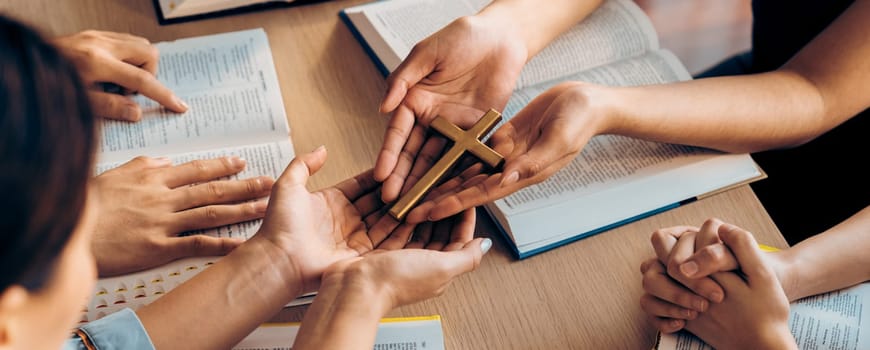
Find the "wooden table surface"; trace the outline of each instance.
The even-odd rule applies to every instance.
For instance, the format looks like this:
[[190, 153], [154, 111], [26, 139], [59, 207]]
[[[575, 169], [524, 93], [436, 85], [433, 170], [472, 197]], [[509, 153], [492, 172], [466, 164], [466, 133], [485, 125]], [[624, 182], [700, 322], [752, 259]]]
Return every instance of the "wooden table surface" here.
[[[640, 263], [654, 253], [649, 243], [649, 234], [657, 228], [681, 224], [700, 225], [704, 219], [715, 216], [740, 225], [755, 233], [760, 242], [783, 248], [786, 243], [748, 186], [744, 186], [571, 244], [521, 261], [514, 260], [488, 220], [480, 220], [478, 235], [494, 236], [495, 245], [478, 270], [457, 279], [442, 297], [394, 310], [389, 316], [442, 315], [447, 349], [650, 349], [656, 332], [646, 320], [637, 302], [641, 294]], [[328, 186], [371, 167], [377, 154], [387, 119], [376, 110], [385, 88], [384, 80], [362, 48], [338, 17], [339, 9], [366, 1], [345, 0], [263, 11], [162, 26], [158, 24], [152, 0], [5, 0], [0, 3], [0, 11], [42, 28], [47, 35], [70, 34], [87, 28], [134, 33], [155, 42], [185, 37], [261, 27], [267, 31], [280, 82], [296, 152], [302, 154], [324, 143], [330, 152], [328, 163], [310, 182], [311, 190]], [[284, 309], [273, 320], [299, 320], [306, 307]]]

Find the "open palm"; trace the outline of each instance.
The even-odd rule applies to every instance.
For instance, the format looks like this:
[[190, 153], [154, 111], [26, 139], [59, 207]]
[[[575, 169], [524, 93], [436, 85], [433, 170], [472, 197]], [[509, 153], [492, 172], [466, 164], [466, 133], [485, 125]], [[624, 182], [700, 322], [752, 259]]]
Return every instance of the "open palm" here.
[[382, 112], [392, 114], [384, 142], [375, 167], [374, 178], [384, 182], [383, 200], [389, 202], [396, 199], [401, 191], [410, 187], [431, 165], [432, 161], [441, 151], [446, 141], [440, 138], [426, 139], [426, 128], [436, 116], [441, 116], [466, 129], [475, 123], [489, 108], [502, 109], [509, 98], [526, 59], [527, 52], [516, 40], [512, 40], [496, 27], [480, 23], [480, 19], [464, 17], [453, 22], [440, 31], [417, 44], [406, 59], [388, 78], [389, 90], [381, 106]]

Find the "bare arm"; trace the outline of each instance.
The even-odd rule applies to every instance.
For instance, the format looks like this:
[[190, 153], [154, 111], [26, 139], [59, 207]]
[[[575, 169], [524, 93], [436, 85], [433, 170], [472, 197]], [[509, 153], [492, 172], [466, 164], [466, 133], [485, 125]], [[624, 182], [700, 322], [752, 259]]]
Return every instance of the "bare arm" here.
[[773, 72], [746, 76], [702, 79], [676, 84], [627, 88], [605, 89], [598, 95], [606, 105], [601, 133], [614, 133], [665, 142], [682, 143], [713, 148], [733, 152], [751, 152], [800, 145], [828, 131], [870, 106], [870, 96], [867, 92], [867, 82], [870, 77], [870, 41], [865, 33], [870, 33], [870, 1], [858, 0], [824, 31], [781, 68]]
[[847, 287], [870, 280], [870, 220], [870, 207], [867, 207], [847, 220], [821, 234], [812, 237], [779, 254], [788, 270], [788, 278], [783, 281], [785, 289], [792, 300]]
[[528, 53], [529, 59], [539, 52], [558, 36], [580, 21], [584, 19], [602, 4], [604, 0], [557, 0], [549, 1], [544, 5], [538, 0], [496, 0], [480, 12], [477, 16], [491, 19], [500, 24], [504, 29], [512, 28], [516, 30], [515, 37], [522, 39]]

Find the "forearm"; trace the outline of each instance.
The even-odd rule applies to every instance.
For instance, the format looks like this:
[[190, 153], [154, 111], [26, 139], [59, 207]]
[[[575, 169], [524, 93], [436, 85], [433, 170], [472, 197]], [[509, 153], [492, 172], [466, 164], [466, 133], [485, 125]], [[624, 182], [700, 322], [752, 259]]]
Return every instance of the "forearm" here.
[[264, 239], [254, 237], [187, 282], [183, 283], [167, 294], [136, 312], [157, 348], [172, 348], [182, 344], [188, 349], [206, 349], [229, 348], [237, 343], [255, 328], [274, 314], [284, 305], [302, 293], [301, 286], [297, 271], [288, 258], [286, 252]]
[[870, 207], [867, 207], [844, 222], [822, 233], [808, 239], [781, 253], [788, 269], [787, 275], [791, 277], [790, 285], [784, 286], [792, 300], [847, 287], [870, 280], [870, 244]]
[[517, 28], [517, 38], [524, 42], [528, 52], [529, 59], [539, 52], [558, 36], [585, 18], [602, 4], [604, 0], [550, 0], [543, 4], [538, 0], [496, 0], [480, 12], [478, 16], [493, 20], [506, 30], [510, 28]]
[[680, 83], [631, 87], [581, 86], [601, 117], [596, 128], [598, 134], [617, 134], [661, 142], [684, 144], [740, 153], [795, 146], [808, 141], [829, 130], [841, 122], [826, 117], [824, 103], [813, 85], [797, 74], [786, 72], [772, 72], [755, 75], [702, 79]]
[[314, 302], [306, 312], [303, 322], [292, 349], [302, 350], [309, 349], [373, 349], [379, 321], [385, 313], [389, 311], [389, 307], [380, 297], [383, 293], [374, 286], [368, 286], [364, 283], [348, 283], [340, 278], [325, 279]]

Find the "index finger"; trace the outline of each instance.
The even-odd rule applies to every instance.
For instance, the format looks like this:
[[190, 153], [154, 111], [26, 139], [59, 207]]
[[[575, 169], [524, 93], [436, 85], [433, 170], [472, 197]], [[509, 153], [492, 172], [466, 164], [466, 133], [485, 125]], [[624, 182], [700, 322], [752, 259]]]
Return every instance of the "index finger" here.
[[681, 236], [687, 232], [698, 232], [697, 228], [692, 226], [680, 225], [681, 226], [676, 226], [658, 229], [652, 234], [650, 240], [658, 258], [663, 264], [667, 264], [671, 251]]
[[169, 188], [173, 188], [207, 181], [235, 174], [244, 169], [246, 163], [243, 159], [234, 156], [215, 159], [201, 160], [195, 160], [167, 169], [163, 170], [162, 177]]
[[181, 113], [187, 111], [188, 106], [169, 89], [159, 82], [155, 76], [147, 71], [131, 64], [122, 61], [114, 60], [107, 60], [104, 64], [108, 67], [107, 71], [112, 73], [100, 79], [120, 85], [130, 90], [138, 92], [174, 112]]

